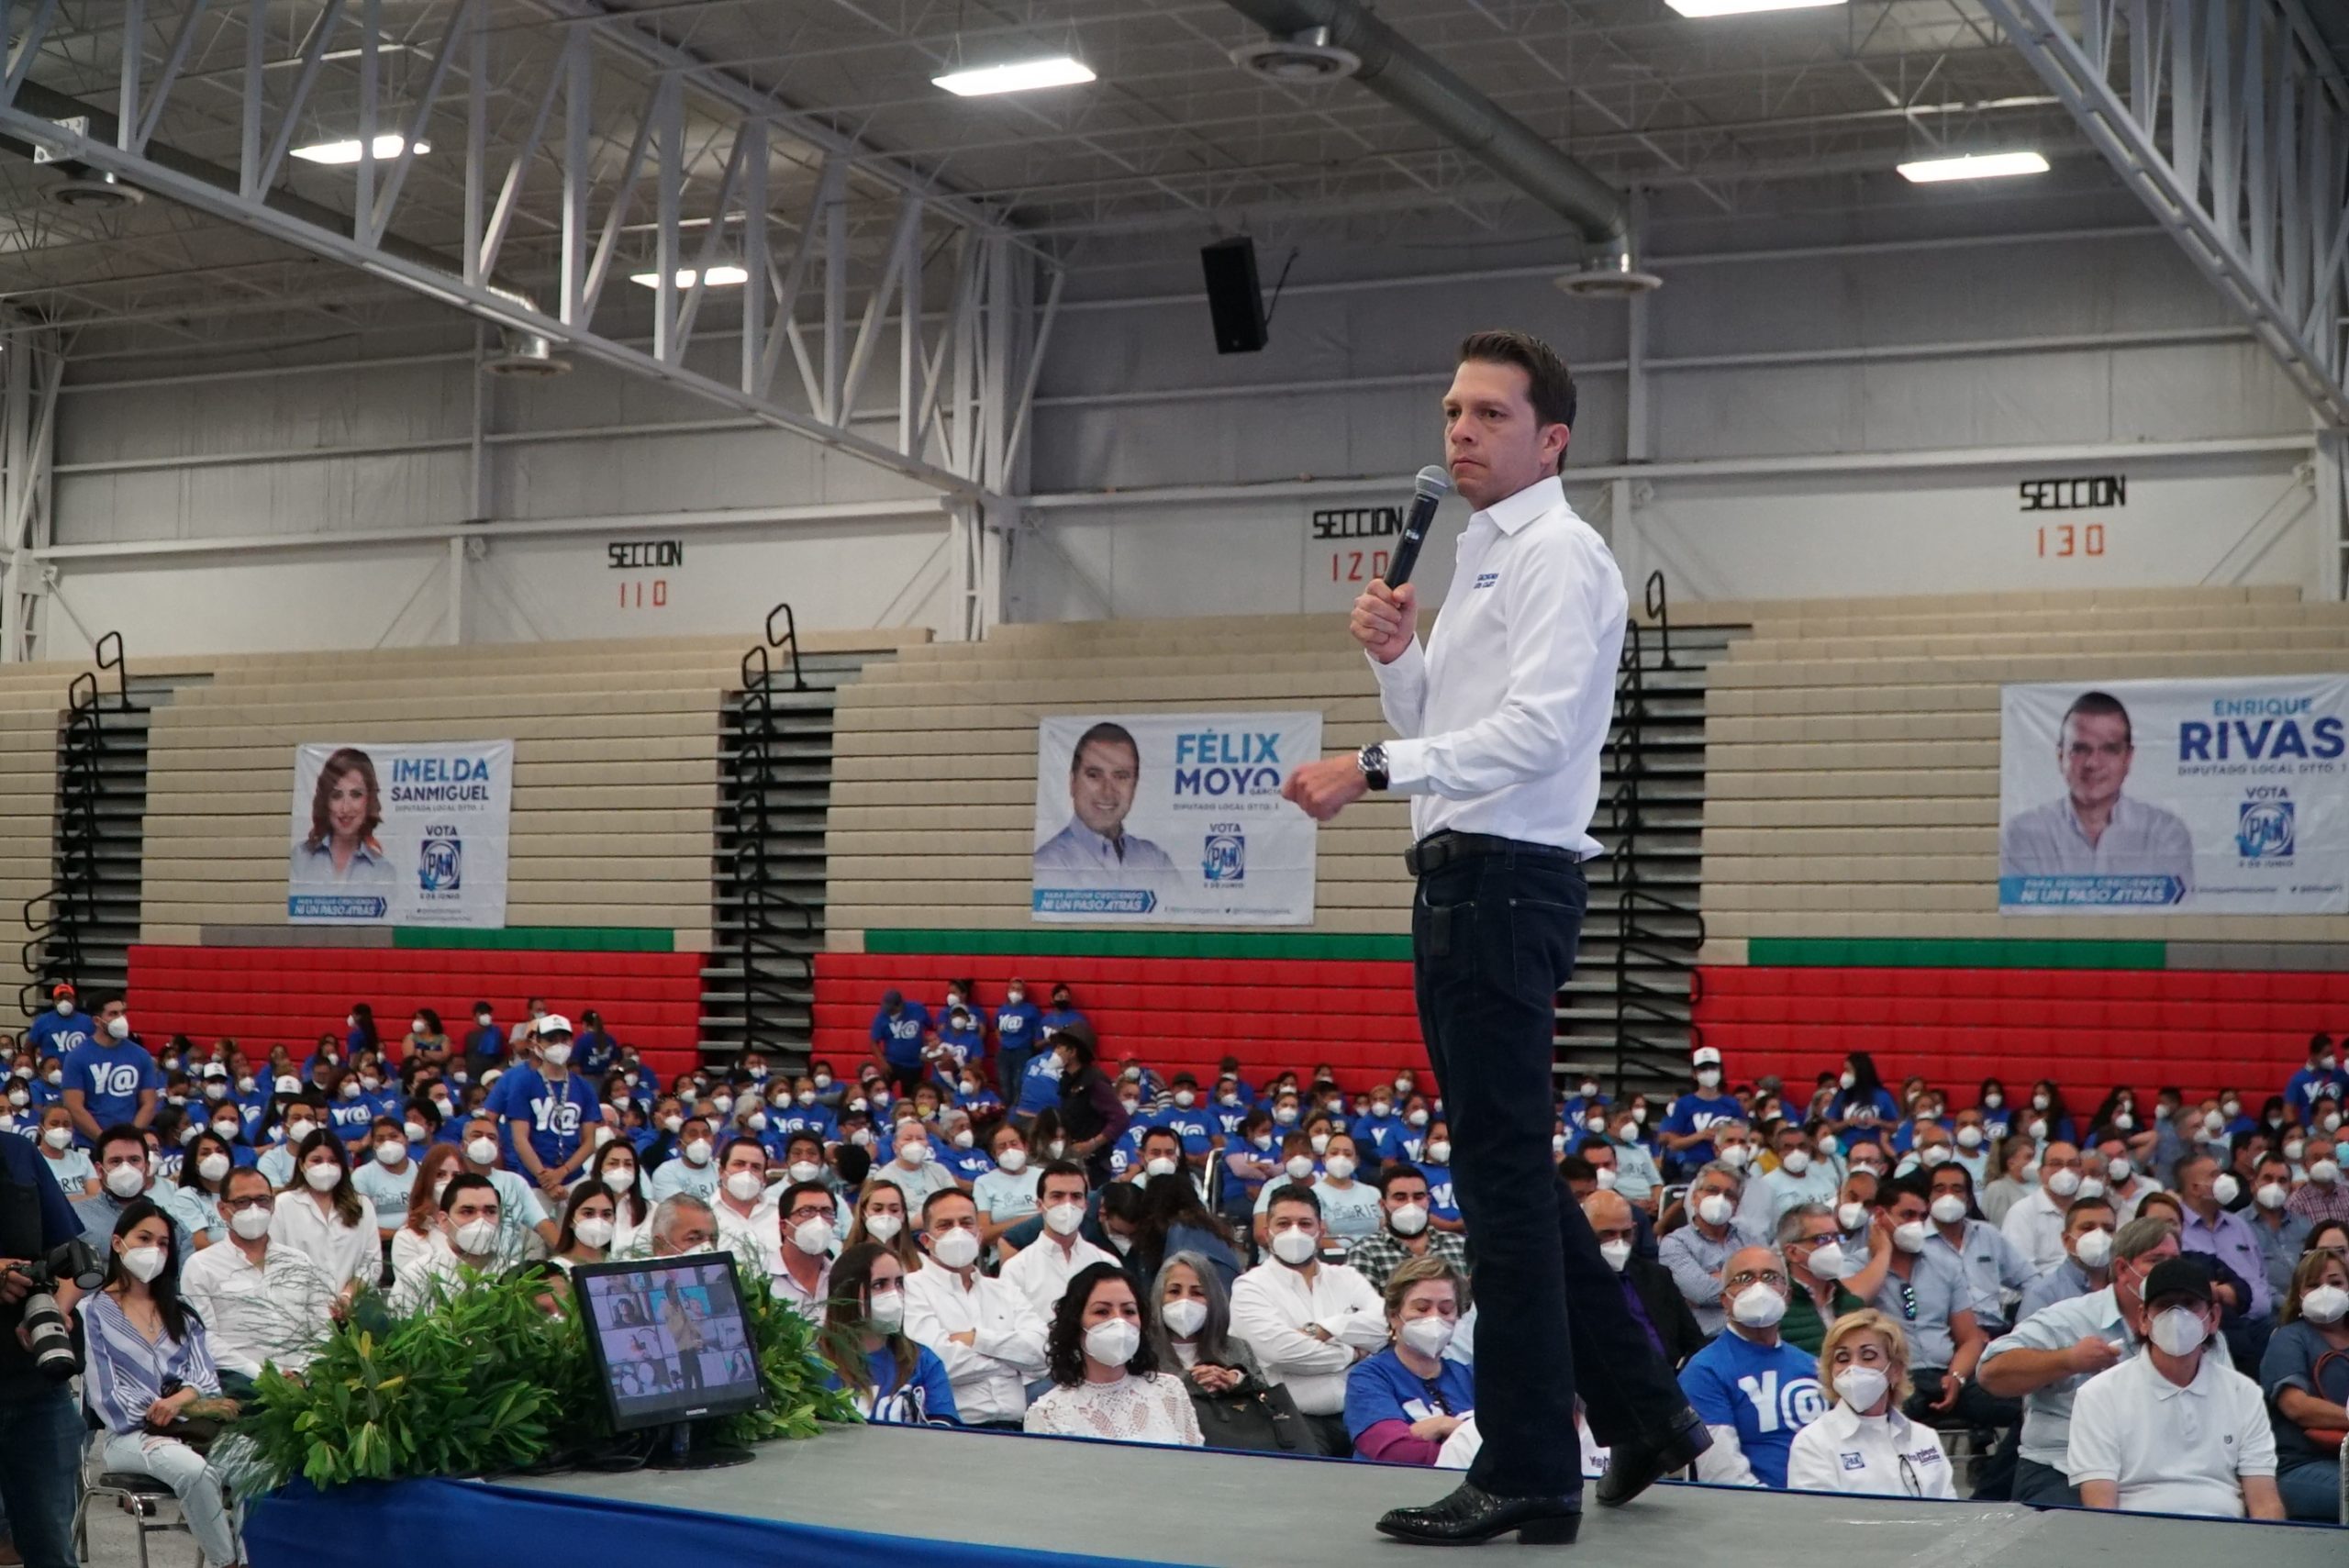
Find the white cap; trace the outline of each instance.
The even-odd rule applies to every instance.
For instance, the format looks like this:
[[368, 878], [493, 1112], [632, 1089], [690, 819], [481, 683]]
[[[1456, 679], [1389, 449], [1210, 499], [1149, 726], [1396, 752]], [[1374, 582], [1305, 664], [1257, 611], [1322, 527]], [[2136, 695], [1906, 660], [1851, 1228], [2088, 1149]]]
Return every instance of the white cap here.
[[1695, 1051], [1692, 1060], [1692, 1065], [1720, 1065], [1722, 1058], [1719, 1050], [1711, 1047], [1700, 1047]]
[[273, 1087], [274, 1092], [281, 1095], [292, 1095], [299, 1093], [302, 1086], [299, 1079], [290, 1074], [276, 1078]]
[[217, 1062], [203, 1065], [198, 1076], [206, 1079], [227, 1079], [229, 1075], [226, 1067]]
[[568, 1036], [573, 1032], [570, 1020], [565, 1017], [550, 1013], [538, 1018], [531, 1022], [530, 1029], [533, 1035], [542, 1037], [557, 1034]]

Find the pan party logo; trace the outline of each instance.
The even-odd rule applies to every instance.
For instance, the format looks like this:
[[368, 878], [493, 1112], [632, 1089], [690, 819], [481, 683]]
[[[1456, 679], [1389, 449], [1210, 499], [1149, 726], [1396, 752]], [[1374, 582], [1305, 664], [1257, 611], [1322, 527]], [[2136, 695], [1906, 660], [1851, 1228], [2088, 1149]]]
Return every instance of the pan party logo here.
[[1204, 851], [1204, 877], [1208, 883], [1236, 886], [1245, 879], [1245, 837], [1243, 825], [1237, 823], [1214, 824], [1206, 834]]

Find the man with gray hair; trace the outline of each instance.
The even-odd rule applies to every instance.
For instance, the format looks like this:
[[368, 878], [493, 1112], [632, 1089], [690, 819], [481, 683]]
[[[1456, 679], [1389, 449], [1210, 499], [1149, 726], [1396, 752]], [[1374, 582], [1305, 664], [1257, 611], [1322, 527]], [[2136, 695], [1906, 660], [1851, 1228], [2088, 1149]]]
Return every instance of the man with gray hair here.
[[1735, 1218], [1746, 1179], [1737, 1168], [1717, 1161], [1700, 1168], [1683, 1199], [1688, 1221], [1660, 1239], [1658, 1259], [1669, 1271], [1701, 1329], [1709, 1336], [1720, 1334], [1727, 1319], [1721, 1303], [1722, 1270], [1731, 1254], [1741, 1247], [1765, 1243], [1767, 1233], [1752, 1230]]
[[1818, 1354], [1828, 1328], [1841, 1316], [1865, 1308], [1888, 1273], [1891, 1244], [1883, 1227], [1868, 1226], [1869, 1252], [1864, 1257], [1846, 1251], [1836, 1211], [1825, 1203], [1808, 1203], [1789, 1210], [1778, 1219], [1776, 1240], [1788, 1267], [1790, 1302], [1779, 1329], [1782, 1340], [1809, 1354]]
[[1818, 1380], [1816, 1358], [1783, 1342], [1779, 1329], [1790, 1290], [1785, 1259], [1773, 1246], [1742, 1246], [1727, 1258], [1719, 1305], [1728, 1320], [1727, 1329], [1690, 1360], [1680, 1373], [1681, 1387], [1708, 1428], [1713, 1442], [1697, 1460], [1698, 1480], [1712, 1483], [1785, 1489], [1788, 1453], [1796, 1432], [1823, 1414], [1828, 1403]]
[[[1984, 1391], [2001, 1397], [2022, 1397], [2024, 1415], [2012, 1500], [2041, 1507], [2080, 1505], [2065, 1470], [2074, 1396], [2092, 1376], [2143, 1352], [2146, 1318], [2142, 1295], [2145, 1279], [2160, 1260], [2179, 1255], [2177, 1231], [2165, 1217], [2142, 1217], [2121, 1226], [2112, 1244], [2111, 1283], [2100, 1291], [2045, 1307], [1985, 1350], [1976, 1371]], [[2210, 1351], [2224, 1366], [2232, 1365], [2222, 1336]]]
[[657, 1203], [646, 1228], [651, 1239], [651, 1257], [663, 1258], [713, 1251], [718, 1241], [718, 1226], [715, 1211], [707, 1202], [690, 1195], [675, 1194]]

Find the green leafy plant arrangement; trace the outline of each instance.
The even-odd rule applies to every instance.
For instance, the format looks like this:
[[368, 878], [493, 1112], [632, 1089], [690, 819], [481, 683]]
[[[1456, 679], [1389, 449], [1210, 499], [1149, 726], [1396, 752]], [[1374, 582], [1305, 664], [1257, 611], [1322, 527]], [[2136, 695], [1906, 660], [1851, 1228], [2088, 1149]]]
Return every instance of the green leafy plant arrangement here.
[[[252, 1398], [213, 1456], [237, 1496], [247, 1499], [299, 1477], [322, 1489], [359, 1481], [498, 1474], [556, 1462], [608, 1443], [612, 1436], [579, 1318], [547, 1310], [548, 1281], [519, 1278], [469, 1284], [412, 1317], [395, 1317], [378, 1293], [362, 1295], [298, 1376], [264, 1368]], [[815, 1352], [819, 1330], [763, 1291], [746, 1292], [746, 1310], [758, 1344], [768, 1407], [719, 1423], [722, 1440], [737, 1443], [815, 1436], [821, 1422], [858, 1419], [852, 1402], [825, 1385], [829, 1368]]]

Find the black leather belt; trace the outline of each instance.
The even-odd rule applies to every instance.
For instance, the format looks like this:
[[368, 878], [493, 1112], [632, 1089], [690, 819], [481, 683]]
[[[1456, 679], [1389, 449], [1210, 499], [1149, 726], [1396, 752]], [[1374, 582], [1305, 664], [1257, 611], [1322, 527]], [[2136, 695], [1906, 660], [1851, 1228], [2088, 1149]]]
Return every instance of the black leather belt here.
[[1510, 854], [1531, 859], [1554, 861], [1578, 866], [1580, 858], [1574, 851], [1489, 835], [1469, 834], [1446, 830], [1433, 834], [1412, 846], [1405, 855], [1407, 867], [1415, 877], [1429, 875], [1460, 861], [1495, 855]]

